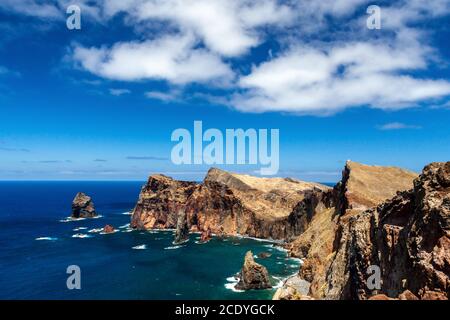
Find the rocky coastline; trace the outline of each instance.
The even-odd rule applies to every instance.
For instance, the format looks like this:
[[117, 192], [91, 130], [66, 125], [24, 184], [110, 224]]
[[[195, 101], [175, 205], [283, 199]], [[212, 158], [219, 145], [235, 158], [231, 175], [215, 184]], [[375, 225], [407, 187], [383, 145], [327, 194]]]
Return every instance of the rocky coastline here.
[[[142, 189], [137, 203], [132, 213], [131, 227], [137, 229], [176, 229], [182, 239], [190, 232], [199, 232], [203, 241], [207, 241], [213, 234], [219, 236], [246, 236], [283, 242], [290, 256], [303, 259], [303, 263], [297, 275], [287, 279], [275, 295], [273, 299], [294, 300], [319, 299], [403, 299], [448, 299], [450, 287], [450, 163], [433, 163], [425, 167], [421, 175], [395, 167], [370, 166], [348, 161], [343, 170], [341, 181], [331, 188], [324, 185], [285, 178], [261, 178], [231, 173], [214, 168], [210, 169], [204, 180], [199, 183], [175, 180], [164, 175], [152, 175]], [[371, 268], [379, 268], [379, 287], [373, 289], [368, 284]], [[251, 270], [253, 256], [245, 260], [243, 270]], [[259, 286], [251, 287], [241, 286], [246, 289], [255, 289]], [[241, 270], [241, 283], [244, 274]]]

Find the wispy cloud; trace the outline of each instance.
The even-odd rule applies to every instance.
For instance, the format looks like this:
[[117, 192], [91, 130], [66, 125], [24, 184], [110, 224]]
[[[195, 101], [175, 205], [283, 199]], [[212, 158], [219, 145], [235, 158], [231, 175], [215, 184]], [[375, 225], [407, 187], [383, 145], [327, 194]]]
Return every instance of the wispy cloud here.
[[21, 75], [21, 73], [17, 71], [12, 70], [4, 66], [1, 66], [0, 64], [0, 76], [4, 75], [5, 76], [20, 77]]
[[131, 93], [132, 92], [128, 89], [120, 89], [110, 88], [109, 91], [110, 94], [114, 96], [120, 96]]
[[26, 152], [26, 153], [30, 152], [30, 150], [25, 148], [18, 148], [4, 147], [0, 147], [0, 151], [15, 152]]
[[35, 161], [23, 160], [22, 163], [34, 163], [49, 164], [53, 164], [68, 163], [72, 163], [72, 160], [39, 160]]
[[165, 102], [171, 102], [180, 101], [181, 96], [182, 92], [179, 90], [170, 90], [165, 92], [161, 91], [149, 91], [144, 94], [147, 98], [159, 100]]
[[169, 159], [165, 157], [147, 156], [127, 156], [126, 159], [129, 160], [150, 160], [165, 161]]
[[107, 162], [107, 160], [105, 159], [95, 159], [92, 161], [97, 162]]
[[386, 131], [393, 130], [412, 129], [420, 129], [423, 127], [416, 125], [412, 125], [399, 122], [390, 122], [392, 123], [387, 123], [383, 125], [376, 127], [380, 130]]

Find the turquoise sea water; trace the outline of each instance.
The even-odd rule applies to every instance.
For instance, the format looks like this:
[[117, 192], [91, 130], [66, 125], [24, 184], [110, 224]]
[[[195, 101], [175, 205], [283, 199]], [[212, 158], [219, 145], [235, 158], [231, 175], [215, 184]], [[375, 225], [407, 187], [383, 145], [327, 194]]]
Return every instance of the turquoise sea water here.
[[[269, 252], [273, 255], [267, 259], [254, 259], [268, 268], [274, 285], [280, 284], [280, 280], [296, 272], [300, 261], [286, 258], [286, 253], [270, 243], [248, 239], [236, 238], [214, 239], [204, 245], [196, 243], [199, 234], [192, 234], [189, 242], [182, 246], [173, 246], [173, 231], [153, 231], [149, 232], [131, 231], [128, 226], [130, 219], [129, 210], [133, 208], [141, 187], [142, 182], [0, 182], [0, 299], [7, 299], [270, 299], [275, 290], [237, 292], [233, 290], [233, 277], [241, 268], [246, 250], [252, 250], [255, 255], [261, 252]], [[103, 217], [78, 221], [65, 220], [70, 214], [71, 201], [79, 190], [92, 196], [97, 210]], [[67, 275], [66, 270], [69, 265], [78, 265], [81, 269], [81, 290], [69, 290], [66, 285]], [[119, 232], [105, 235], [95, 232], [106, 224], [112, 224]]]

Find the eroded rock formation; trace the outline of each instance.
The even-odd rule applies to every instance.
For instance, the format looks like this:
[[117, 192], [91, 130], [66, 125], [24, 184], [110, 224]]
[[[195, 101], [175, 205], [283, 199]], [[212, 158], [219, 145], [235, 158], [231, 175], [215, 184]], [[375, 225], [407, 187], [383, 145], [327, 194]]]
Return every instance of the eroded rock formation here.
[[178, 181], [162, 175], [152, 175], [142, 190], [137, 204], [133, 212], [131, 226], [139, 229], [168, 228], [176, 228], [179, 210], [185, 211], [187, 224], [190, 230], [202, 232], [209, 229], [212, 233], [220, 235], [234, 235], [238, 234], [261, 238], [284, 239], [290, 239], [296, 236], [305, 229], [304, 223], [309, 221], [311, 217], [302, 217], [303, 211], [295, 209], [299, 202], [315, 193], [327, 192], [332, 189], [319, 184], [303, 182], [297, 180], [280, 178], [259, 178], [243, 175], [230, 173], [214, 168], [209, 171], [202, 183]]
[[78, 192], [72, 203], [72, 212], [71, 217], [74, 218], [91, 218], [97, 216], [97, 214], [95, 210], [94, 204], [91, 198], [85, 194], [81, 192]]
[[263, 289], [271, 288], [270, 280], [268, 271], [265, 267], [255, 262], [251, 251], [248, 251], [245, 256], [244, 264], [239, 274], [239, 281], [236, 286], [237, 291], [238, 290]]
[[187, 219], [186, 214], [183, 210], [178, 213], [178, 217], [175, 235], [174, 244], [179, 244], [185, 242], [189, 239], [189, 228], [187, 224]]
[[[325, 283], [325, 298], [336, 299], [367, 299], [374, 295], [383, 294], [391, 298], [410, 299], [448, 299], [450, 291], [450, 162], [445, 163], [434, 163], [425, 167], [420, 177], [416, 179], [412, 190], [400, 192], [391, 199], [350, 219], [347, 225], [343, 226], [335, 258], [328, 272]], [[367, 271], [369, 266], [379, 266], [381, 273], [381, 289], [376, 291], [368, 289], [367, 282], [369, 275]]]
[[[394, 196], [397, 191], [410, 189], [417, 175], [405, 170], [393, 167], [368, 166], [348, 161], [343, 171], [342, 180], [337, 184], [332, 192], [328, 192], [312, 201], [315, 205], [308, 205], [304, 201], [297, 206], [304, 212], [308, 212], [311, 219], [304, 232], [288, 246], [290, 254], [303, 259], [304, 263], [299, 272], [300, 277], [311, 282], [310, 295], [315, 298], [333, 298], [325, 284], [330, 280], [328, 275], [332, 262], [340, 260], [339, 244], [347, 229], [348, 221], [357, 214]], [[335, 262], [335, 268], [343, 272], [347, 269], [348, 265]]]

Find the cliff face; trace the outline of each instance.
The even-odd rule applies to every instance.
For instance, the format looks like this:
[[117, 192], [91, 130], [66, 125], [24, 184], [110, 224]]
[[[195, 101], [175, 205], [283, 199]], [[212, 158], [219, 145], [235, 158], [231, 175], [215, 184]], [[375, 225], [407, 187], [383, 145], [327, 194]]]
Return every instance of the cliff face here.
[[[342, 180], [335, 186], [334, 190], [319, 201], [313, 212], [309, 214], [312, 218], [304, 232], [288, 246], [291, 255], [302, 258], [304, 262], [299, 273], [301, 278], [311, 282], [310, 295], [315, 298], [338, 298], [332, 294], [333, 281], [329, 275], [331, 264], [343, 274], [350, 267], [341, 261], [340, 242], [345, 238], [349, 223], [353, 216], [392, 197], [400, 190], [409, 190], [413, 185], [413, 180], [418, 175], [398, 168], [390, 167], [370, 166], [348, 161], [343, 171]], [[326, 287], [330, 283], [330, 288]]]
[[188, 225], [191, 231], [204, 231], [209, 229], [215, 234], [241, 234], [259, 238], [290, 239], [303, 232], [308, 222], [312, 218], [303, 211], [298, 209], [299, 202], [305, 199], [312, 199], [314, 194], [320, 194], [329, 192], [330, 188], [319, 184], [303, 182], [291, 179], [275, 178], [258, 178], [245, 175], [233, 174], [217, 169], [211, 169], [202, 183], [198, 183], [177, 181], [161, 175], [151, 176], [142, 190], [137, 204], [133, 212], [131, 226], [135, 228], [145, 229], [160, 228], [176, 228], [177, 216], [180, 210], [186, 212]]
[[[450, 291], [450, 162], [445, 163], [433, 163], [424, 168], [422, 175], [414, 181], [414, 186], [412, 190], [402, 192], [375, 208], [366, 211], [350, 219], [348, 224], [343, 228], [335, 258], [326, 276], [324, 297], [332, 299], [366, 299], [373, 295], [380, 293], [392, 298], [448, 299]], [[377, 291], [370, 290], [367, 285], [368, 276], [367, 271], [368, 266], [378, 266], [381, 271], [381, 289]]]

